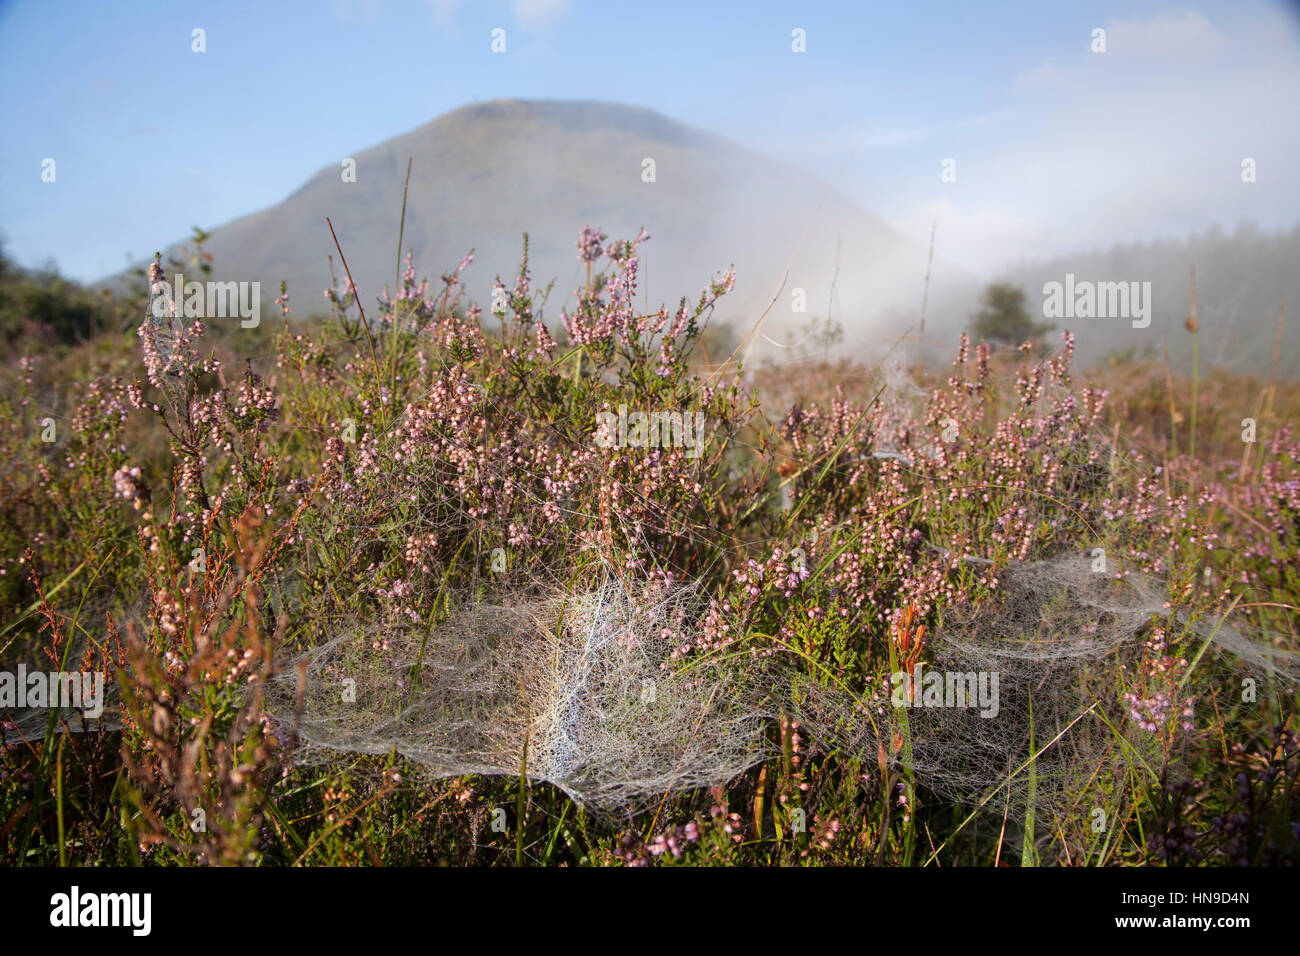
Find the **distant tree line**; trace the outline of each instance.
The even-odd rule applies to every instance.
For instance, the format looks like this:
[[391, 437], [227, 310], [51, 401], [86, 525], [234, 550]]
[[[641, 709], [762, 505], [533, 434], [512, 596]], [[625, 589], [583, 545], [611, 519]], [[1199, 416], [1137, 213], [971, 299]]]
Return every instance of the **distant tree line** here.
[[20, 267], [10, 259], [0, 244], [0, 340], [8, 352], [78, 342], [92, 337], [117, 323], [118, 310], [111, 298], [61, 277], [55, 269], [30, 270]]

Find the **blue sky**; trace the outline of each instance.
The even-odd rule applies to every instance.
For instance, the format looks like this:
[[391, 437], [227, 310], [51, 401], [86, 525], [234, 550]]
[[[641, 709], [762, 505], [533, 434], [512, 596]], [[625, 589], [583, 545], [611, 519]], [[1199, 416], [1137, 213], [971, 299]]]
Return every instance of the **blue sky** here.
[[[988, 5], [917, 0], [870, 10], [865, 3], [634, 3], [617, 0], [368, 0], [88, 3], [13, 0], [0, 3], [0, 230], [9, 253], [27, 266], [53, 261], [73, 278], [95, 279], [188, 234], [191, 225], [212, 227], [277, 202], [302, 185], [315, 171], [468, 102], [501, 97], [600, 99], [644, 105], [812, 170], [870, 211], [923, 241], [937, 219], [940, 253], [986, 275], [1011, 261], [1250, 222], [1286, 229], [1300, 221], [1300, 19], [1292, 2], [1012, 2]], [[491, 52], [491, 30], [506, 29], [506, 53]], [[1255, 159], [1257, 182], [1241, 183], [1242, 159]], [[942, 162], [956, 159], [957, 182], [941, 182]], [[806, 31], [806, 53], [790, 50], [794, 28]], [[195, 27], [206, 30], [206, 53], [191, 51]], [[1091, 51], [1095, 28], [1106, 29], [1106, 53]], [[55, 159], [56, 182], [41, 182], [44, 159]]]

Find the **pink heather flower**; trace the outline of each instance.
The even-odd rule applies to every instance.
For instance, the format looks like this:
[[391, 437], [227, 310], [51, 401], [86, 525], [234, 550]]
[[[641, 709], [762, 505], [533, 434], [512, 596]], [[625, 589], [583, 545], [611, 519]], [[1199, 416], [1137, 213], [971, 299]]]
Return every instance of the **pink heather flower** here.
[[593, 230], [585, 225], [576, 244], [579, 251], [579, 260], [591, 263], [602, 255], [602, 243], [607, 238], [605, 234], [599, 230]]
[[536, 326], [537, 349], [534, 351], [534, 355], [549, 357], [555, 352], [556, 344], [543, 322], [537, 321]]

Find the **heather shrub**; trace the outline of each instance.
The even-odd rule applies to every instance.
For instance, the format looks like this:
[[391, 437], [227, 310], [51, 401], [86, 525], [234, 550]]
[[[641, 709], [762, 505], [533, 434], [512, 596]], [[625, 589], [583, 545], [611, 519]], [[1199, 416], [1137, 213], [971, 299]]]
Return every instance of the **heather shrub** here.
[[[1285, 862], [1295, 859], [1294, 754], [1296, 555], [1300, 513], [1297, 449], [1287, 428], [1267, 417], [1251, 464], [1156, 447], [1125, 432], [1107, 391], [1075, 368], [1069, 332], [1054, 356], [971, 349], [963, 336], [946, 377], [888, 362], [872, 369], [819, 364], [806, 384], [788, 370], [751, 371], [706, 346], [736, 339], [711, 325], [731, 274], [672, 306], [637, 308], [641, 244], [585, 229], [575, 244], [587, 278], [557, 312], [523, 260], [484, 305], [467, 301], [461, 280], [472, 253], [431, 287], [407, 255], [394, 285], [368, 305], [344, 273], [324, 295], [327, 318], [301, 322], [282, 288], [276, 317], [250, 338], [214, 334], [210, 321], [139, 316], [131, 362], [108, 353], [79, 380], [52, 382], [34, 354], [8, 368], [0, 405], [4, 491], [0, 506], [0, 665], [105, 671], [107, 709], [94, 727], [56, 710], [12, 712], [0, 732], [0, 850], [7, 861], [266, 863], [700, 863]], [[898, 705], [899, 677], [927, 670], [1000, 675], [1000, 700], [984, 709]], [[158, 260], [146, 276], [156, 296], [164, 269]]]

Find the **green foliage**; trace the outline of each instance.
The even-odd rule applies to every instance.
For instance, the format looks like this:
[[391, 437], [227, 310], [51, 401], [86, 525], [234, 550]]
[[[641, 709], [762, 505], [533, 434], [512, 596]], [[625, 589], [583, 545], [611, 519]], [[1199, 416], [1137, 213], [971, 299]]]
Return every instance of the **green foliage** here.
[[0, 342], [9, 350], [26, 352], [84, 341], [111, 327], [116, 314], [110, 299], [66, 280], [53, 271], [35, 272], [23, 269], [7, 260], [0, 248]]
[[994, 282], [985, 288], [981, 296], [982, 307], [973, 318], [971, 332], [975, 340], [1014, 347], [1026, 342], [1032, 342], [1040, 348], [1042, 335], [1055, 327], [1049, 323], [1040, 323], [1033, 320], [1026, 305], [1026, 296], [1023, 288], [1010, 282]]
[[[1087, 729], [1102, 772], [1079, 788], [1077, 806], [1050, 818], [1033, 811], [1061, 728], [1041, 716], [1056, 702], [1034, 696], [1034, 722], [1017, 759], [1033, 782], [1020, 836], [997, 789], [964, 805], [932, 791], [907, 765], [917, 731], [882, 703], [870, 719], [890, 721], [878, 761], [831, 750], [784, 716], [767, 728], [774, 758], [710, 791], [666, 794], [654, 811], [613, 821], [587, 812], [549, 784], [482, 776], [431, 779], [396, 754], [337, 754], [318, 766], [293, 762], [291, 732], [264, 720], [254, 690], [272, 672], [272, 656], [313, 648], [351, 618], [433, 633], [456, 599], [494, 600], [546, 580], [581, 588], [603, 561], [698, 582], [740, 666], [778, 651], [800, 662], [810, 692], [828, 686], [858, 695], [886, 685], [898, 659], [892, 620], [906, 608], [936, 630], [957, 609], [997, 600], [999, 573], [1014, 561], [1093, 547], [1099, 535], [1113, 560], [1166, 574], [1183, 614], [1209, 616], [1238, 581], [1256, 604], [1251, 620], [1294, 645], [1300, 534], [1292, 491], [1297, 459], [1276, 422], [1262, 415], [1259, 456], [1244, 477], [1162, 454], [1160, 472], [1134, 448], [1118, 468], [1093, 440], [1123, 419], [1104, 420], [1094, 394], [1075, 390], [1067, 358], [1034, 366], [1052, 386], [1046, 400], [1023, 369], [961, 366], [904, 420], [884, 418], [881, 377], [859, 366], [815, 368], [798, 388], [815, 400], [762, 409], [737, 378], [701, 369], [701, 340], [715, 366], [734, 349], [735, 333], [709, 323], [719, 288], [681, 308], [676, 336], [636, 328], [639, 313], [610, 307], [619, 269], [596, 275], [568, 311], [581, 333], [545, 344], [541, 295], [530, 293], [525, 261], [499, 317], [447, 296], [405, 296], [362, 317], [351, 297], [336, 297], [326, 322], [270, 322], [195, 350], [177, 386], [152, 385], [112, 324], [66, 357], [9, 363], [0, 395], [0, 665], [54, 658], [106, 669], [120, 688], [121, 730], [65, 735], [0, 746], [0, 861], [12, 864], [130, 864], [837, 865], [924, 862], [988, 865], [1015, 855], [1041, 863], [1294, 862], [1295, 774], [1294, 690], [1277, 681], [1253, 707], [1231, 700], [1242, 674], [1209, 653], [1188, 673], [1186, 691], [1203, 701], [1193, 733], [1137, 735], [1118, 702], [1138, 685], [1138, 658], [1117, 653], [1080, 696], [1108, 711]], [[598, 411], [618, 407], [703, 410], [710, 436], [698, 459], [589, 451]], [[985, 332], [1009, 343], [1041, 334], [1018, 288], [1001, 283], [985, 294]], [[74, 286], [46, 284], [46, 313], [75, 340], [87, 300]], [[1165, 520], [1201, 493], [1233, 503]], [[1160, 775], [1183, 764], [1206, 786], [1181, 790]], [[39, 421], [56, 411], [62, 432], [55, 446], [41, 442]], [[484, 558], [499, 546], [510, 561], [502, 580], [490, 575]], [[0, 290], [36, 281], [0, 261]], [[1091, 832], [1093, 805], [1105, 808], [1110, 830]], [[1204, 540], [1220, 540], [1206, 587]], [[202, 575], [187, 565], [197, 546], [208, 554]], [[186, 263], [206, 266], [200, 234]], [[383, 651], [366, 640], [352, 650], [372, 660]], [[395, 668], [394, 700], [409, 672]], [[1142, 409], [1164, 398], [1139, 392]]]

